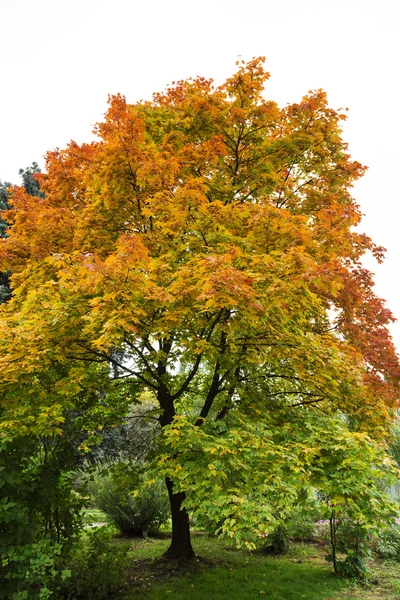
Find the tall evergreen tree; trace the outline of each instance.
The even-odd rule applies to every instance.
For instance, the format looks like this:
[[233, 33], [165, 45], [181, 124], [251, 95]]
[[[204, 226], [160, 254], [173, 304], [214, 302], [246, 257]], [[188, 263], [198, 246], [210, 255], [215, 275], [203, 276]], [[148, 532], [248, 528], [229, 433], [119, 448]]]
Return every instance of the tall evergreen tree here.
[[32, 162], [32, 165], [24, 169], [19, 169], [19, 174], [22, 180], [22, 184], [26, 191], [29, 195], [44, 198], [44, 193], [40, 191], [40, 186], [39, 182], [35, 179], [34, 175], [40, 172], [40, 168], [36, 162]]

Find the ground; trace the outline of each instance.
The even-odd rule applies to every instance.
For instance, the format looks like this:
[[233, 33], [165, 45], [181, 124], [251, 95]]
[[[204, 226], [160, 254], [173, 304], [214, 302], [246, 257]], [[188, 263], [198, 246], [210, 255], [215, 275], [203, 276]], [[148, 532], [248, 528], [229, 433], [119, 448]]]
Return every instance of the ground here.
[[[169, 534], [165, 533], [156, 538], [126, 540], [118, 536], [115, 529], [109, 543], [126, 544], [129, 548], [129, 567], [122, 590], [116, 597], [120, 600], [159, 600], [167, 598], [175, 600], [248, 600], [265, 597], [271, 600], [382, 600], [400, 600], [400, 564], [393, 561], [384, 561], [374, 558], [367, 559], [370, 571], [369, 579], [364, 585], [333, 576], [331, 565], [326, 562], [327, 546], [322, 543], [294, 543], [290, 545], [288, 553], [281, 557], [268, 556], [259, 552], [250, 552], [233, 548], [227, 541], [217, 539], [198, 532], [193, 535], [193, 543], [198, 559], [187, 562], [171, 561], [160, 558], [169, 545]], [[106, 517], [100, 510], [94, 509], [86, 512], [84, 519], [87, 527], [103, 525]]]
[[126, 600], [159, 600], [170, 597], [174, 600], [206, 600], [249, 600], [265, 597], [271, 600], [374, 600], [400, 600], [400, 567], [398, 563], [386, 561], [370, 560], [371, 576], [367, 584], [361, 585], [335, 577], [324, 559], [325, 549], [314, 545], [294, 544], [286, 557], [274, 557], [234, 550], [224, 542], [205, 536], [194, 536], [193, 544], [200, 558], [192, 563], [183, 563], [167, 561], [159, 558], [168, 544], [168, 539], [151, 539], [131, 542], [130, 551], [132, 560], [122, 596]]

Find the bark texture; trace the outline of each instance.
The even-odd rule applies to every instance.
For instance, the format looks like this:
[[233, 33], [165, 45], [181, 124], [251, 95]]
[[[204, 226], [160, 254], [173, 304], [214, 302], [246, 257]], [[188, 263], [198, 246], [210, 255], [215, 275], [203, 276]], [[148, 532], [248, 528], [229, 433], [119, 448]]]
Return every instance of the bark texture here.
[[166, 483], [168, 491], [171, 509], [172, 523], [172, 537], [170, 546], [163, 556], [172, 559], [192, 559], [195, 555], [194, 551], [191, 544], [190, 534], [190, 530], [188, 514], [185, 508], [182, 508], [182, 503], [186, 497], [183, 492], [173, 493], [173, 485], [170, 479], [166, 477]]

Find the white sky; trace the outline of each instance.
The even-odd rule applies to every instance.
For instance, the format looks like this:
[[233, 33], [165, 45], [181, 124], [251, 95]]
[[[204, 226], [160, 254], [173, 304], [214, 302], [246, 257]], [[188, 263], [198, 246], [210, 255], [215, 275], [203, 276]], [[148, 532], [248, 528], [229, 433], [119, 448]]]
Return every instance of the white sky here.
[[[64, 146], [71, 138], [79, 143], [90, 140], [92, 126], [106, 110], [107, 95], [121, 92], [130, 102], [149, 97], [173, 81], [199, 75], [214, 78], [218, 84], [234, 72], [237, 57], [247, 60], [264, 54], [271, 77], [265, 95], [281, 104], [297, 101], [310, 89], [325, 88], [333, 108], [346, 107], [350, 109], [344, 135], [353, 157], [369, 167], [367, 174], [354, 190], [354, 195], [366, 216], [363, 229], [379, 244], [387, 248], [387, 258], [383, 266], [367, 263], [376, 273], [376, 292], [385, 299], [396, 316], [400, 319], [400, 232], [399, 228], [400, 196], [397, 175], [400, 169], [400, 89], [399, 72], [400, 50], [400, 0], [146, 0], [0, 0], [0, 179], [18, 183], [18, 169], [36, 161], [42, 166], [45, 150]], [[400, 326], [398, 322], [391, 330], [400, 349]]]

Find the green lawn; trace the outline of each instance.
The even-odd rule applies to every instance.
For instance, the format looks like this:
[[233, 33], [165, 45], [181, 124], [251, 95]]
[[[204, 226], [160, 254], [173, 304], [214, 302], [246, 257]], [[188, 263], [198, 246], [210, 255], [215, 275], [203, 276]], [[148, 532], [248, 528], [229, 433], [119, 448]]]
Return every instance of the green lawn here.
[[269, 600], [371, 600], [400, 600], [400, 563], [375, 560], [370, 562], [371, 575], [369, 585], [363, 586], [335, 577], [330, 566], [323, 560], [326, 549], [304, 544], [294, 544], [285, 557], [277, 558], [260, 554], [235, 550], [222, 541], [204, 536], [194, 536], [193, 545], [199, 558], [194, 561], [184, 564], [164, 560], [160, 558], [168, 545], [168, 539], [131, 540], [130, 547], [131, 564], [122, 595], [123, 600], [166, 600], [250, 600], [265, 598]]
[[83, 510], [83, 523], [87, 525], [88, 525], [95, 523], [105, 523], [107, 522], [107, 518], [104, 512], [96, 508], [92, 508], [88, 509]]
[[167, 546], [168, 540], [148, 540], [134, 544], [131, 551], [133, 563], [128, 581], [129, 591], [125, 596], [125, 600], [136, 600], [140, 598], [151, 600], [170, 598], [174, 600], [218, 600], [222, 599], [237, 600], [252, 600], [265, 597], [271, 600], [326, 600], [339, 598], [338, 593], [348, 588], [347, 583], [333, 576], [328, 566], [321, 564], [320, 557], [316, 556], [315, 564], [309, 559], [278, 559], [244, 551], [236, 551], [227, 547], [226, 543], [208, 537], [195, 537], [193, 543], [196, 552], [200, 558], [192, 564], [182, 566], [157, 559]]
[[164, 599], [168, 593], [176, 600], [183, 600], [189, 597], [193, 600], [202, 600], [206, 598], [239, 600], [250, 600], [261, 596], [265, 596], [272, 600], [298, 600], [303, 597], [309, 600], [316, 600], [333, 598], [333, 591], [339, 590], [342, 586], [341, 582], [334, 580], [322, 567], [313, 567], [278, 561], [274, 562], [265, 560], [245, 566], [219, 567], [205, 573], [189, 574], [175, 581], [154, 588], [148, 595], [148, 599]]

